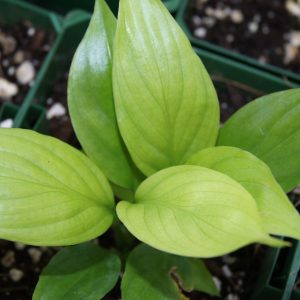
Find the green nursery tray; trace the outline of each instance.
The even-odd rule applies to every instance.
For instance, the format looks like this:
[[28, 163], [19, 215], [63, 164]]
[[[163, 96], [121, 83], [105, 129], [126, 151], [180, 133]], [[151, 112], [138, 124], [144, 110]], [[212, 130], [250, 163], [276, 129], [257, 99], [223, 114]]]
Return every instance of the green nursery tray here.
[[27, 120], [30, 116], [30, 108], [32, 104], [36, 103], [41, 105], [45, 105], [46, 97], [53, 88], [53, 86], [58, 79], [69, 69], [73, 55], [86, 30], [90, 20], [91, 14], [78, 10], [69, 13], [66, 17], [63, 23], [63, 27], [57, 39], [57, 42], [51, 56], [45, 65], [39, 82], [31, 92], [30, 96], [19, 111], [15, 120], [14, 127], [23, 127], [22, 120]]
[[[22, 1], [12, 0], [0, 0], [0, 24], [7, 24], [11, 25], [22, 21], [27, 20], [31, 21], [34, 26], [41, 28], [47, 31], [55, 33], [56, 39], [51, 50], [48, 54], [44, 61], [43, 65], [39, 71], [38, 71], [36, 79], [34, 84], [28, 92], [24, 99], [23, 106], [30, 102], [30, 100], [34, 91], [39, 84], [42, 78], [45, 67], [53, 55], [54, 50], [57, 39], [62, 29], [62, 18], [56, 14], [35, 6]], [[27, 122], [21, 118], [22, 119], [18, 118], [14, 120], [19, 125]]]
[[225, 57], [230, 58], [239, 62], [249, 65], [280, 77], [300, 84], [300, 74], [278, 67], [269, 64], [265, 64], [255, 59], [245, 55], [237, 53], [231, 50], [226, 49], [210, 42], [203, 40], [197, 39], [199, 38], [194, 37], [187, 25], [185, 19], [186, 13], [188, 9], [189, 1], [187, 0], [182, 0], [176, 19], [179, 24], [185, 32], [192, 44], [193, 45], [199, 48], [202, 48]]
[[[58, 12], [63, 14], [67, 13], [72, 10], [76, 9], [80, 9], [85, 10], [89, 12], [93, 12], [94, 4], [95, 0], [54, 0], [50, 1], [44, 0], [31, 0], [36, 4], [41, 6]], [[180, 4], [181, 0], [163, 0], [163, 1], [168, 9], [171, 13], [175, 13], [177, 10]], [[119, 0], [106, 0], [106, 1], [115, 15], [117, 15], [119, 3]]]
[[[46, 129], [46, 112], [44, 108], [38, 105], [32, 105], [29, 109], [28, 119], [27, 117], [22, 123], [22, 127], [26, 129], [32, 129], [38, 132], [44, 132]], [[6, 103], [4, 104], [3, 104], [0, 110], [0, 121], [3, 121], [7, 119], [12, 119], [14, 120], [20, 109], [19, 107], [11, 103]]]

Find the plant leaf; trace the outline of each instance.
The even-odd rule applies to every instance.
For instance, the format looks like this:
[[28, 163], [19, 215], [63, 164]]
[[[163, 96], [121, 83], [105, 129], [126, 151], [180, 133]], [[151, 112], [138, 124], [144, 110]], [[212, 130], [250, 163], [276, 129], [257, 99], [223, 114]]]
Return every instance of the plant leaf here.
[[260, 98], [248, 104], [232, 116], [221, 129], [219, 138], [218, 145], [231, 146], [241, 148], [250, 152], [265, 162], [271, 169], [276, 179], [281, 185], [285, 192], [289, 192], [300, 183], [300, 162], [299, 158], [300, 148], [300, 89], [292, 89], [286, 91], [274, 93]]
[[43, 271], [40, 277], [33, 296], [33, 300], [63, 300], [67, 299], [78, 300], [99, 300], [109, 292], [115, 285], [118, 279], [121, 267], [120, 260], [118, 256], [91, 243], [83, 244], [66, 248], [57, 253]]
[[69, 79], [68, 88], [68, 104], [73, 125], [77, 136], [85, 152], [99, 167], [111, 181], [123, 187], [130, 188], [134, 185], [134, 172], [132, 168], [132, 163], [124, 144], [120, 136], [116, 120], [113, 100], [112, 87], [112, 47], [116, 26], [116, 20], [104, 0], [96, 0], [94, 13], [87, 31], [73, 58]]
[[283, 243], [269, 237], [262, 228], [261, 222], [255, 201], [249, 193], [238, 183], [226, 175], [207, 168], [195, 166], [178, 166], [163, 170], [145, 180], [138, 189], [135, 196], [135, 203], [130, 203], [126, 201], [119, 202], [117, 206], [117, 213], [120, 219], [132, 234], [142, 241], [157, 249], [175, 254], [196, 257], [212, 257], [225, 254], [253, 242], [260, 242], [275, 246]]
[[155, 250], [144, 244], [141, 244], [132, 251], [127, 260], [121, 287], [123, 300], [139, 299], [150, 300], [177, 300], [188, 299], [181, 293], [181, 289], [190, 292], [194, 290], [201, 291], [218, 296], [219, 294], [209, 272], [202, 261], [168, 254], [160, 251]]
[[246, 151], [237, 148], [224, 146], [204, 149], [191, 157], [186, 164], [191, 164], [209, 168], [218, 171], [227, 175], [241, 184], [252, 196], [256, 201], [261, 217], [262, 222], [266, 231], [272, 234], [283, 235], [295, 238], [300, 240], [300, 216], [287, 197], [280, 186], [276, 181], [269, 167], [263, 162], [250, 153]]
[[150, 175], [161, 169], [183, 163], [192, 153], [215, 144], [219, 125], [219, 110], [217, 98], [213, 85], [205, 69], [200, 60], [194, 52], [187, 38], [171, 16], [160, 0], [121, 0], [120, 5], [119, 17], [114, 48], [113, 85], [118, 124], [123, 138], [135, 163], [145, 175]]
[[27, 130], [19, 129], [0, 129], [0, 209], [0, 237], [6, 239], [34, 245], [69, 245], [79, 243], [96, 237], [106, 231], [112, 223], [114, 215], [114, 202], [113, 195], [108, 182], [101, 172], [84, 154], [59, 140]]

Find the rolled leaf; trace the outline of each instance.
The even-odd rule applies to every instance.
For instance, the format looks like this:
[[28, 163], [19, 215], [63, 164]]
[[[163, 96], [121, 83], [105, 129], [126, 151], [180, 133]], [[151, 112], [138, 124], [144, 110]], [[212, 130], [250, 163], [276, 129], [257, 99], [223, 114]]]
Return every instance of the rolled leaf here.
[[276, 179], [281, 185], [285, 192], [289, 192], [300, 183], [300, 162], [299, 158], [300, 148], [300, 89], [292, 89], [286, 91], [274, 93], [260, 98], [250, 103], [234, 114], [225, 124], [223, 128], [221, 128], [218, 145], [231, 146], [241, 148], [250, 152], [265, 162], [271, 169]]
[[263, 226], [268, 233], [279, 235], [283, 235], [295, 238], [300, 240], [300, 215], [293, 206], [280, 186], [276, 181], [270, 169], [266, 164], [249, 152], [237, 148], [224, 146], [220, 147], [208, 148], [201, 151], [194, 155], [188, 160], [187, 164], [191, 164], [209, 168], [218, 171], [227, 175], [242, 185], [252, 196], [256, 202], [260, 213]]
[[63, 249], [52, 258], [50, 262], [43, 271], [40, 277], [33, 296], [33, 300], [63, 300], [67, 299], [78, 300], [98, 300], [103, 298], [115, 285], [118, 279], [121, 267], [120, 260], [116, 255], [93, 244], [87, 243]]
[[215, 285], [209, 272], [202, 261], [188, 258], [171, 255], [160, 251], [155, 250], [144, 244], [141, 244], [134, 249], [127, 259], [125, 271], [122, 281], [121, 287], [123, 300], [141, 299], [148, 300], [179, 300], [186, 299], [181, 291], [192, 292], [193, 290], [202, 291], [212, 295], [219, 295]]
[[142, 183], [136, 192], [134, 204], [126, 201], [119, 202], [117, 206], [117, 213], [120, 219], [131, 233], [144, 242], [157, 249], [179, 255], [195, 257], [212, 257], [222, 255], [254, 242], [259, 242], [274, 246], [282, 245], [281, 241], [271, 238], [263, 229], [255, 200], [241, 185], [226, 175], [210, 169], [196, 166], [178, 166], [163, 170], [151, 176]]
[[71, 245], [92, 239], [105, 232], [112, 223], [114, 215], [114, 202], [113, 195], [108, 182], [101, 172], [84, 154], [59, 140], [27, 130], [19, 129], [0, 129], [0, 238], [36, 245]]
[[120, 136], [116, 120], [113, 98], [112, 87], [112, 48], [116, 25], [116, 20], [104, 0], [96, 0], [95, 5], [95, 9], [89, 26], [85, 35], [74, 56], [71, 67], [68, 85], [68, 104], [73, 125], [77, 136], [85, 152], [99, 167], [110, 180], [116, 184], [126, 188], [131, 188], [134, 184], [134, 173], [131, 160]]
[[114, 48], [113, 85], [117, 118], [122, 137], [134, 161], [140, 170], [146, 175], [150, 175], [161, 169], [171, 166], [181, 164], [192, 154], [201, 149], [215, 145], [219, 123], [219, 111], [217, 97], [212, 83], [202, 63], [193, 50], [188, 40], [180, 28], [164, 6], [161, 0], [121, 0], [118, 23]]

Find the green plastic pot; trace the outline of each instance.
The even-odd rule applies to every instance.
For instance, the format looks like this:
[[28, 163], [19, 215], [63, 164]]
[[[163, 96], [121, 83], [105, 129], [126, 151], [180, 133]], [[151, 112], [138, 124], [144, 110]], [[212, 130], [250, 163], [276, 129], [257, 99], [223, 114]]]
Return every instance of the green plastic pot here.
[[[47, 124], [46, 121], [46, 112], [44, 108], [38, 105], [32, 105], [29, 109], [29, 113], [28, 115], [29, 117], [23, 120], [22, 124], [22, 128], [28, 129], [32, 129], [38, 132], [45, 132]], [[20, 109], [19, 107], [11, 103], [6, 103], [4, 104], [3, 104], [0, 110], [0, 121], [3, 121], [7, 119], [12, 119], [14, 120]]]
[[[50, 1], [46, 0], [30, 0], [32, 1], [36, 4], [41, 6], [58, 12], [62, 14], [65, 14], [72, 10], [77, 9], [81, 9], [86, 11], [91, 12], [93, 11], [94, 5], [95, 0], [54, 0]], [[181, 0], [163, 0], [163, 1], [168, 9], [171, 13], [175, 13], [177, 10], [180, 4]], [[116, 16], [118, 12], [119, 0], [106, 0], [111, 9]]]
[[[7, 24], [11, 25], [25, 20], [30, 20], [33, 24], [35, 26], [39, 28], [43, 28], [44, 30], [52, 32], [56, 35], [56, 39], [53, 46], [51, 50], [48, 54], [40, 70], [38, 72], [34, 84], [29, 91], [25, 97], [22, 107], [27, 105], [27, 110], [29, 110], [31, 99], [34, 92], [36, 88], [40, 83], [42, 79], [44, 70], [47, 64], [50, 60], [53, 55], [55, 46], [57, 42], [58, 37], [62, 29], [62, 18], [56, 14], [37, 7], [22, 1], [12, 0], [0, 0], [0, 24]], [[22, 124], [26, 124], [26, 119], [16, 117], [15, 122], [18, 128]]]
[[300, 300], [300, 291], [294, 289], [295, 282], [300, 268], [300, 243], [294, 241], [292, 248], [278, 249], [271, 249], [266, 253], [266, 257], [261, 269], [261, 271], [254, 294], [251, 299], [254, 300], [263, 300], [267, 299], [278, 300]]
[[89, 13], [78, 10], [69, 13], [66, 17], [63, 23], [62, 29], [59, 35], [51, 56], [44, 66], [38, 83], [32, 91], [30, 95], [23, 104], [22, 109], [19, 110], [14, 123], [14, 127], [23, 127], [22, 121], [30, 118], [30, 108], [32, 104], [38, 104], [44, 106], [47, 98], [57, 80], [70, 68], [71, 61], [76, 49], [82, 38], [88, 26], [91, 16]]
[[193, 35], [187, 25], [185, 18], [189, 5], [189, 0], [182, 0], [178, 13], [176, 17], [177, 21], [182, 28], [185, 32], [191, 42], [194, 46], [208, 50], [212, 52], [220, 55], [254, 67], [275, 75], [289, 81], [293, 81], [300, 84], [300, 74], [278, 67], [269, 64], [265, 64], [255, 59], [245, 55], [234, 52], [234, 51], [223, 48], [217, 45], [204, 40], [201, 40], [193, 36]]

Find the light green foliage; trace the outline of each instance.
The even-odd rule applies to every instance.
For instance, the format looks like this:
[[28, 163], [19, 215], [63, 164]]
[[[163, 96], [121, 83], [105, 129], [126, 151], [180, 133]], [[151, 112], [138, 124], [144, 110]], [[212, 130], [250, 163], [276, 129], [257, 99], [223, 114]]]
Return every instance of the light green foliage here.
[[300, 161], [299, 157], [300, 149], [300, 89], [290, 90], [279, 92], [262, 97], [250, 103], [238, 111], [228, 120], [220, 131], [218, 145], [224, 145], [237, 147], [251, 152], [261, 159], [271, 168], [272, 172], [286, 193], [290, 191], [300, 183]]
[[293, 206], [284, 192], [274, 178], [272, 173], [267, 165], [250, 153], [246, 151], [237, 148], [224, 146], [220, 147], [208, 148], [197, 153], [188, 160], [187, 164], [191, 164], [209, 168], [218, 171], [227, 175], [239, 183], [249, 192], [256, 201], [261, 217], [262, 222], [266, 231], [273, 234], [284, 235], [300, 239], [300, 218], [299, 214]]
[[201, 260], [196, 260], [189, 258], [181, 257], [172, 255], [155, 250], [143, 244], [141, 244], [134, 249], [128, 257], [121, 287], [123, 300], [143, 299], [144, 300], [177, 300], [188, 299], [181, 293], [181, 289], [190, 292], [194, 290], [205, 292], [212, 295], [219, 295], [217, 290], [210, 274]]
[[280, 245], [281, 242], [271, 238], [262, 228], [255, 201], [249, 193], [239, 184], [226, 175], [206, 168], [195, 166], [178, 166], [163, 170], [150, 177], [140, 185], [136, 193], [134, 203], [123, 201], [117, 204], [117, 214], [129, 231], [142, 241], [160, 250], [175, 254], [196, 257], [210, 257], [222, 255], [253, 242], [261, 242], [270, 245]]
[[119, 276], [121, 265], [118, 256], [93, 244], [87, 243], [63, 249], [53, 257], [47, 267], [43, 270], [33, 296], [33, 300], [99, 300], [111, 290], [115, 285]]
[[0, 129], [0, 163], [1, 167], [0, 182], [0, 237], [4, 239], [13, 240], [35, 245], [68, 245], [82, 242], [93, 238], [106, 231], [112, 223], [114, 212], [114, 204], [112, 192], [106, 179], [98, 168], [85, 156], [79, 151], [56, 139], [27, 130], [19, 129]]
[[217, 97], [213, 85], [203, 65], [194, 52], [188, 40], [160, 0], [150, 0], [146, 1], [134, 0], [121, 0], [114, 50], [113, 77], [113, 86], [118, 123], [123, 138], [135, 163], [145, 175], [150, 175], [161, 169], [183, 163], [190, 155], [199, 150], [214, 145], [217, 137], [219, 122], [219, 111]]
[[87, 31], [75, 54], [70, 72], [68, 88], [68, 103], [72, 120], [76, 134], [84, 150], [87, 154], [103, 171], [106, 176], [113, 182], [123, 187], [130, 188], [134, 186], [134, 177], [133, 166], [119, 133], [114, 108], [112, 88], [112, 51], [114, 37], [116, 26], [116, 20], [104, 0], [96, 0], [94, 13]]
[[[212, 257], [222, 255], [254, 242], [281, 247], [289, 244], [268, 234], [280, 234], [300, 239], [299, 215], [290, 203], [277, 181], [287, 193], [300, 182], [300, 90], [291, 90], [262, 97], [239, 111], [219, 130], [219, 109], [215, 89], [204, 67], [181, 30], [160, 0], [121, 0], [118, 23], [103, 0], [96, 0], [94, 13], [87, 31], [73, 59], [68, 89], [68, 100], [72, 122], [85, 154], [55, 139], [22, 129], [0, 129], [0, 238], [36, 245], [59, 246], [78, 244], [102, 235], [112, 224], [116, 215], [114, 198], [111, 188], [122, 199], [117, 205], [117, 215], [124, 225], [115, 219], [113, 227], [115, 249], [123, 259], [136, 243], [135, 237], [162, 252], [141, 244], [129, 255], [122, 284], [122, 299], [127, 300], [167, 300], [186, 299], [182, 291], [201, 290], [216, 296], [217, 292], [204, 263], [191, 257]], [[92, 244], [86, 244], [64, 249], [55, 256], [43, 273], [32, 300], [99, 300], [116, 284], [120, 270], [120, 262], [116, 256]], [[151, 176], [141, 183], [145, 176]]]

